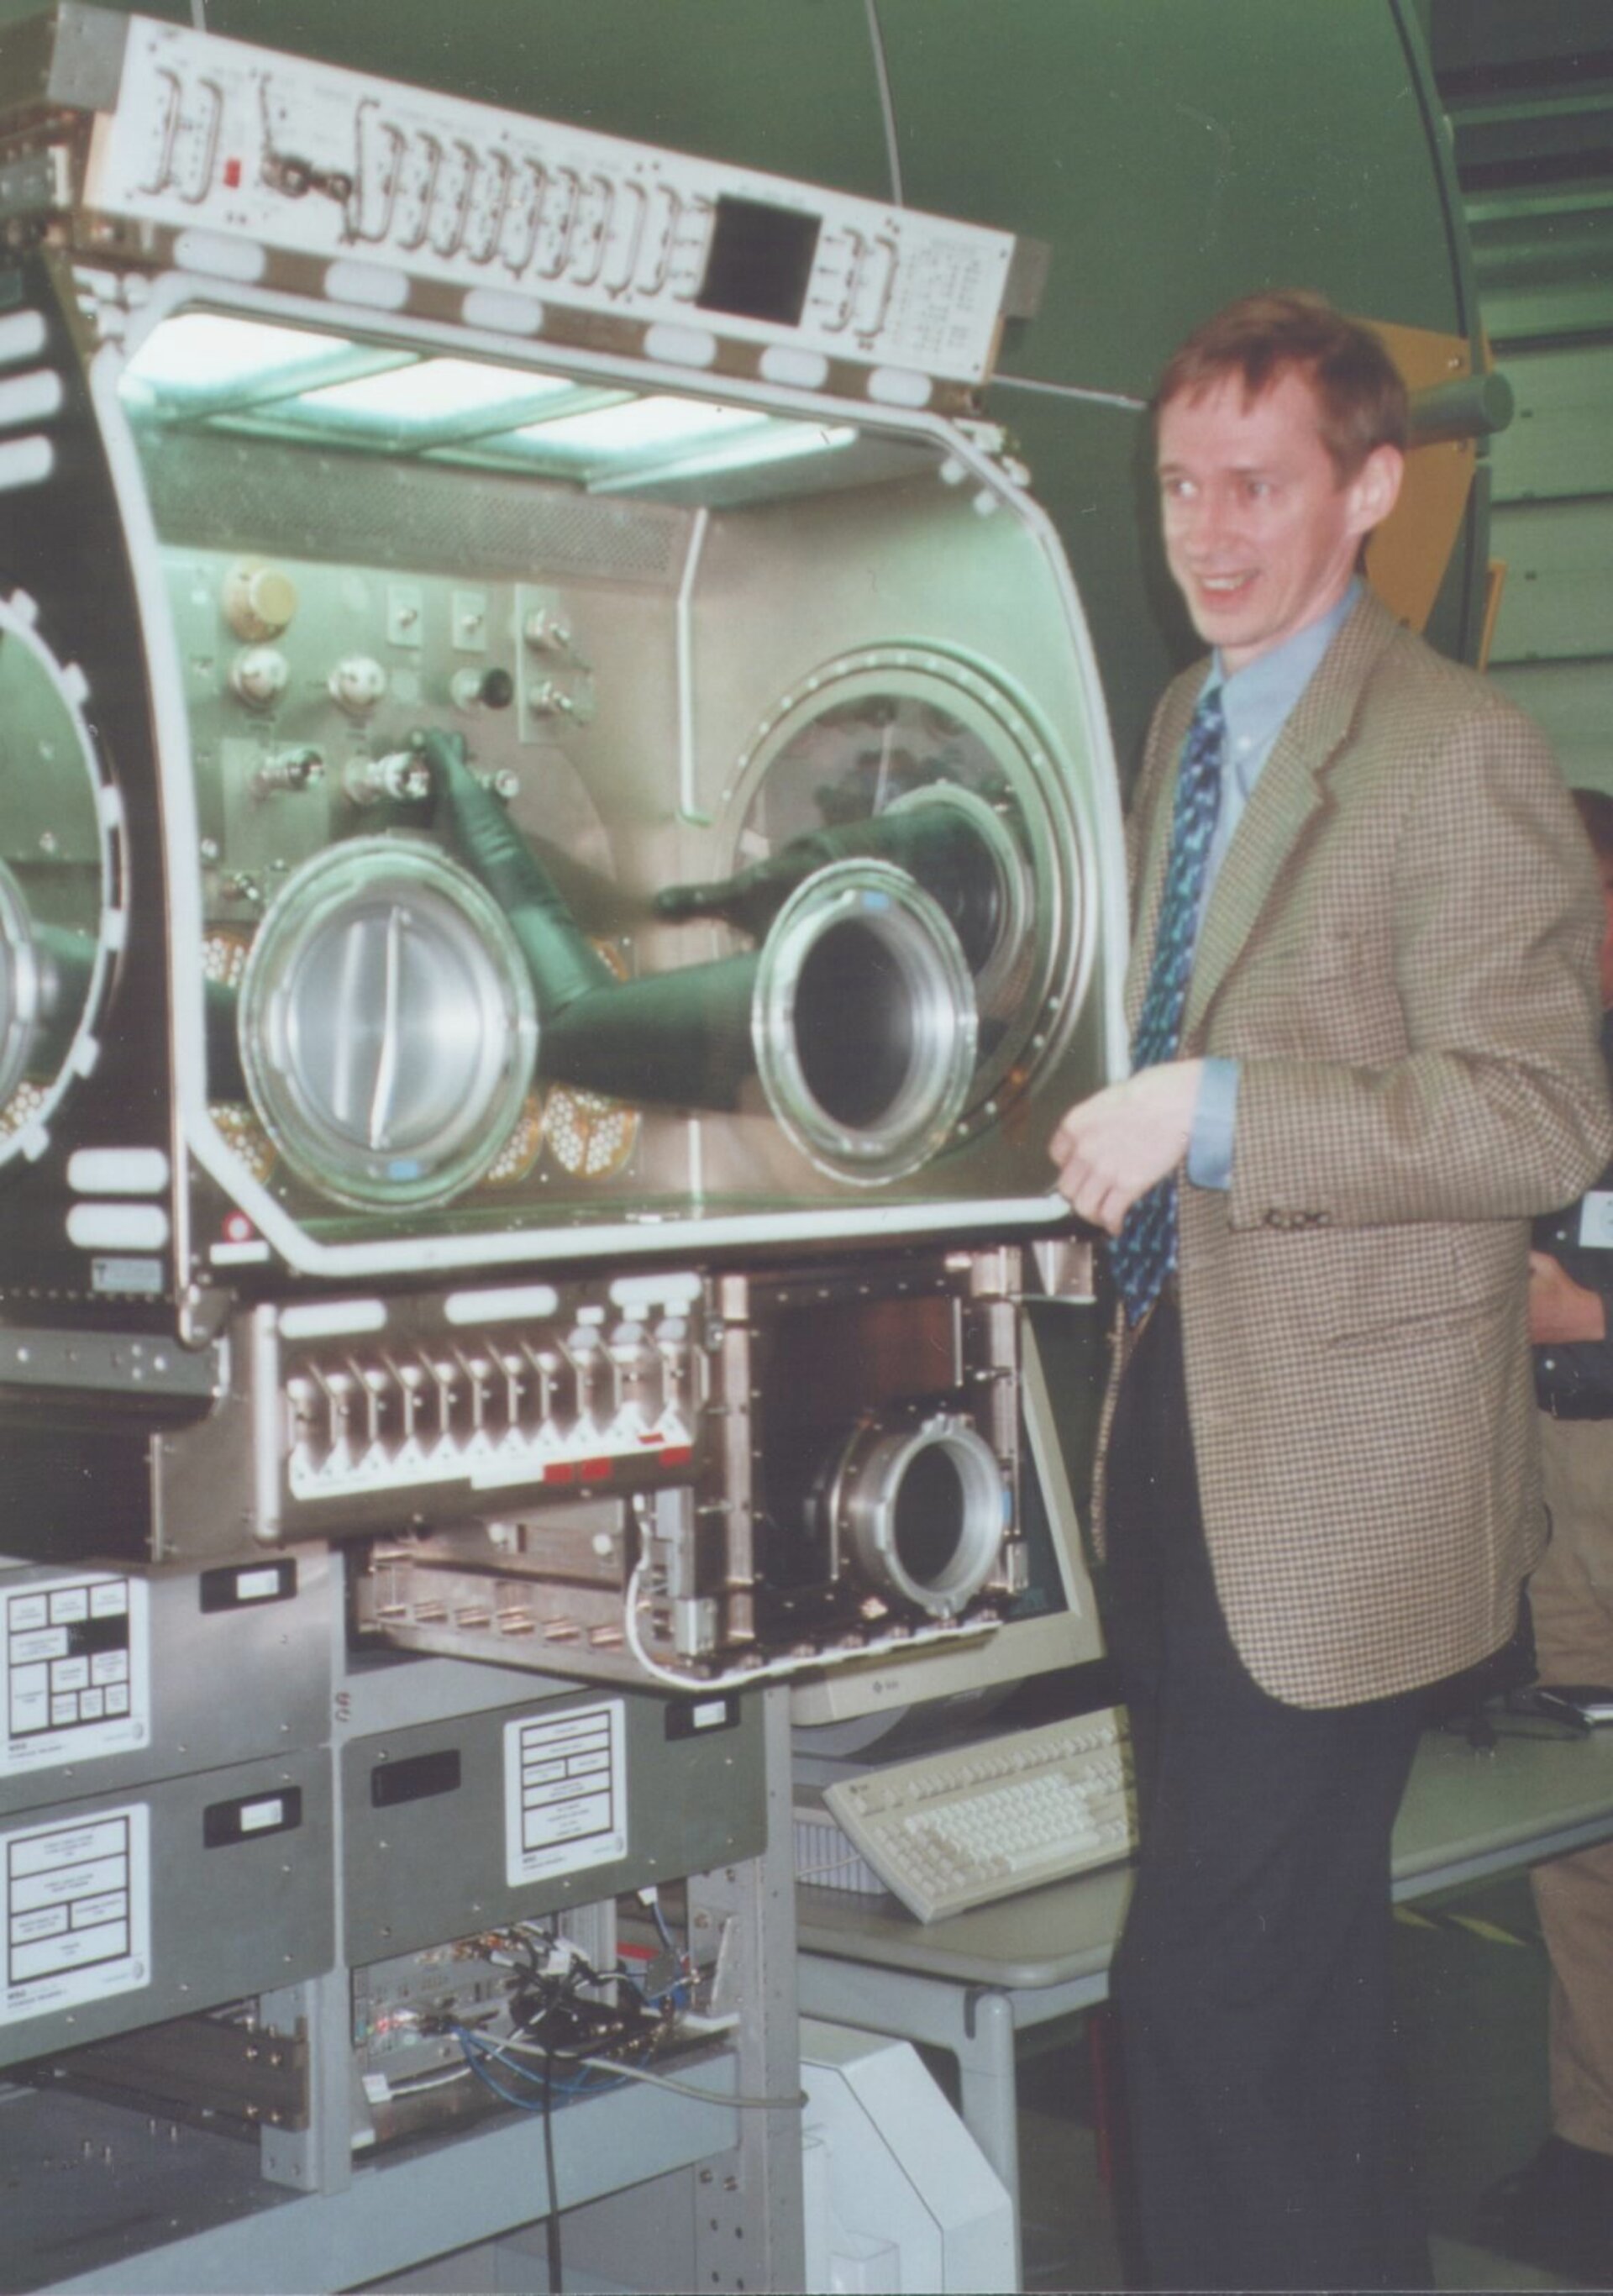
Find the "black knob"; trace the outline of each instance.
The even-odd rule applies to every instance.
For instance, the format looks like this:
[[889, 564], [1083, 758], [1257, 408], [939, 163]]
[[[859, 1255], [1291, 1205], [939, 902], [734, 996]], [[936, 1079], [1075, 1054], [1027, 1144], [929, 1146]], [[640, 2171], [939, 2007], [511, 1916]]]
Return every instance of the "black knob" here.
[[509, 671], [501, 668], [488, 669], [480, 685], [480, 701], [485, 707], [496, 709], [507, 709], [514, 696], [514, 682]]

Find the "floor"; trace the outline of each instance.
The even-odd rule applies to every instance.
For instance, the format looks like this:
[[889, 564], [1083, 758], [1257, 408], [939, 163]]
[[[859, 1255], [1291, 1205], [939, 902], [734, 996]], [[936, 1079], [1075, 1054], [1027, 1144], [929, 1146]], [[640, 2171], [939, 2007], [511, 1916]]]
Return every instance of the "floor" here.
[[[1527, 1882], [1519, 1880], [1474, 1890], [1397, 1914], [1396, 1946], [1403, 2017], [1415, 2093], [1427, 2212], [1434, 2232], [1434, 2273], [1441, 2289], [1534, 2290], [1564, 2286], [1560, 2278], [1485, 2251], [1473, 2236], [1476, 2202], [1489, 2182], [1527, 2160], [1547, 2130], [1543, 2044], [1547, 1972]], [[1026, 2288], [1042, 2292], [1120, 2289], [1124, 2279], [1109, 2197], [1099, 2173], [1087, 2040], [1081, 2021], [1027, 2036], [1019, 2079]]]

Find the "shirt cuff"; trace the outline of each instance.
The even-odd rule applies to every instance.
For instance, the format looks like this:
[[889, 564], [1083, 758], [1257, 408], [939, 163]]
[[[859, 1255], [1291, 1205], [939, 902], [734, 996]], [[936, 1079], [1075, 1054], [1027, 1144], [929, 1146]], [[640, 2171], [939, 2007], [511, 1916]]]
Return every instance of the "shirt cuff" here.
[[1214, 1056], [1206, 1058], [1189, 1143], [1185, 1170], [1191, 1182], [1201, 1187], [1226, 1190], [1231, 1186], [1234, 1142], [1236, 1104], [1240, 1072], [1238, 1061]]

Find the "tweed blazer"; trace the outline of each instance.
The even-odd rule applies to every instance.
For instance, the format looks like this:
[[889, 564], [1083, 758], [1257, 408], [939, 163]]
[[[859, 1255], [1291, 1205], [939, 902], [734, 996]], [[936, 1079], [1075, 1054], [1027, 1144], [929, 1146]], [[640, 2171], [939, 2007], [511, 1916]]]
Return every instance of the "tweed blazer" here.
[[[1581, 1193], [1613, 1150], [1595, 966], [1603, 909], [1587, 842], [1543, 736], [1480, 676], [1437, 655], [1368, 593], [1348, 618], [1284, 726], [1235, 832], [1202, 922], [1183, 1023], [1183, 1054], [1230, 1055], [1240, 1067], [1231, 1189], [1180, 1185], [1179, 1287], [1189, 1403], [1209, 1554], [1232, 1640], [1256, 1681], [1287, 1703], [1327, 1708], [1410, 1689], [1479, 1660], [1512, 1631], [1519, 1585], [1544, 1545], [1525, 1297], [1530, 1218]], [[1134, 1029], [1151, 961], [1178, 758], [1204, 675], [1202, 664], [1174, 681], [1155, 713], [1131, 822], [1135, 936], [1126, 1001]], [[1103, 1430], [1132, 1341], [1119, 1333]]]

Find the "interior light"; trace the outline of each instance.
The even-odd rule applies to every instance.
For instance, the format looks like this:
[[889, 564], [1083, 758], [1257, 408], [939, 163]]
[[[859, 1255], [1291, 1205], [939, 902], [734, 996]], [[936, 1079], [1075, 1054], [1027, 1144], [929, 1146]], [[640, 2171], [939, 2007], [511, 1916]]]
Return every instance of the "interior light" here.
[[341, 337], [204, 312], [186, 312], [163, 321], [130, 359], [126, 373], [159, 394], [184, 396], [274, 379], [278, 381], [300, 367], [318, 368], [328, 364], [333, 352], [345, 353], [351, 348]]
[[492, 406], [572, 394], [576, 387], [566, 379], [445, 357], [429, 359], [353, 381], [340, 382], [303, 395], [299, 409], [313, 416], [325, 411], [405, 424], [474, 414]]
[[834, 426], [770, 420], [759, 430], [749, 427], [743, 434], [720, 437], [655, 459], [651, 464], [636, 463], [631, 472], [594, 480], [593, 491], [608, 493], [648, 488], [659, 482], [690, 481], [733, 471], [750, 470], [842, 449], [855, 443], [861, 435], [854, 425]]
[[766, 429], [772, 418], [758, 412], [669, 396], [651, 396], [608, 408], [594, 410], [536, 426], [525, 426], [516, 434], [569, 463], [621, 460]]
[[765, 411], [667, 393], [647, 394], [505, 365], [415, 350], [222, 313], [191, 309], [162, 321], [129, 361], [122, 385], [134, 408], [161, 422], [207, 423], [271, 436], [316, 440], [525, 471], [607, 492], [661, 488], [815, 455], [851, 445], [861, 436], [854, 426], [776, 418]]

